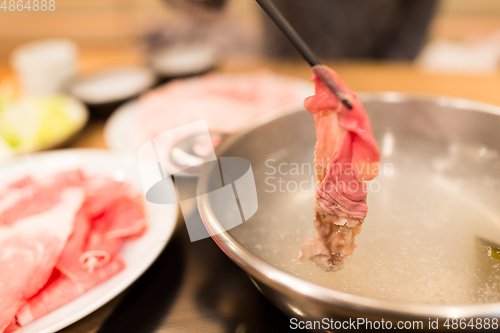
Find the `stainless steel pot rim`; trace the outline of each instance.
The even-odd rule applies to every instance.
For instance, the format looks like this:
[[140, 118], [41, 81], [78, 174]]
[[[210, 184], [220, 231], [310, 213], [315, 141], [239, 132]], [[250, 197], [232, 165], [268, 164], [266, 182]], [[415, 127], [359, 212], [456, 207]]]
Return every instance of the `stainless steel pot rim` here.
[[[350, 294], [330, 289], [296, 277], [278, 268], [258, 257], [249, 251], [227, 232], [222, 227], [210, 206], [207, 196], [198, 196], [197, 200], [200, 213], [203, 222], [216, 244], [237, 264], [253, 277], [267, 285], [289, 295], [298, 294], [304, 297], [341, 307], [347, 310], [360, 311], [375, 314], [389, 314], [397, 316], [412, 317], [422, 316], [447, 318], [451, 317], [464, 318], [495, 316], [500, 316], [500, 303], [491, 303], [476, 305], [459, 305], [455, 306], [443, 305], [431, 305], [394, 302]], [[444, 107], [450, 107], [488, 113], [500, 116], [500, 107], [485, 103], [460, 98], [395, 92], [358, 93], [358, 96], [364, 101], [377, 101], [389, 103], [420, 102], [434, 103]], [[291, 113], [297, 112], [298, 106], [287, 108], [281, 112], [265, 115], [243, 130], [230, 136], [217, 149], [217, 155], [221, 156], [231, 145], [245, 135], [261, 125]], [[208, 183], [202, 174], [198, 184], [200, 192], [205, 194]]]

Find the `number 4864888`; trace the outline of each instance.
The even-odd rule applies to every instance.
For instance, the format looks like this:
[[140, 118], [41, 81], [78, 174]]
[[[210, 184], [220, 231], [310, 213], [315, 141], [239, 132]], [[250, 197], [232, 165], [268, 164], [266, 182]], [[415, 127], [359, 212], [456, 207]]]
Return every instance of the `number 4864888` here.
[[4, 0], [1, 5], [0, 8], [6, 11], [24, 11], [22, 10], [31, 11], [55, 11], [55, 1], [53, 0], [48, 1], [44, 0], [28, 0], [25, 2], [22, 0]]

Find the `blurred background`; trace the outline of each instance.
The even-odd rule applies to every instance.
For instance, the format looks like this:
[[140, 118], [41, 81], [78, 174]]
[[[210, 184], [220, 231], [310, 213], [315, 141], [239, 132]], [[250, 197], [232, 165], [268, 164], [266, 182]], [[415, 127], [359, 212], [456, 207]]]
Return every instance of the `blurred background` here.
[[[0, 136], [8, 145], [0, 143], [0, 156], [26, 152], [57, 147], [73, 134], [84, 130], [76, 146], [105, 146], [102, 132], [105, 119], [121, 106], [172, 80], [203, 75], [212, 72], [232, 73], [269, 71], [308, 81], [312, 72], [295, 50], [253, 0], [70, 0], [44, 1], [52, 7], [36, 11], [23, 7], [28, 1], [5, 2], [0, 9]], [[498, 104], [500, 50], [500, 2], [496, 0], [273, 0], [320, 60], [337, 71], [354, 91], [393, 91], [454, 96]], [[81, 108], [79, 118], [66, 111], [69, 102], [53, 98], [59, 94], [68, 95], [89, 111], [90, 123], [86, 126], [86, 111]], [[145, 119], [152, 117], [147, 112], [167, 112], [141, 102], [141, 113]], [[58, 118], [58, 105], [62, 105], [71, 127], [51, 120]], [[172, 103], [167, 90], [153, 90], [166, 98], [158, 106]], [[24, 119], [32, 118], [36, 113], [39, 121], [31, 121], [32, 129], [26, 130]], [[50, 95], [44, 99], [17, 97], [41, 95]], [[260, 84], [256, 75], [250, 94]], [[208, 87], [213, 83], [201, 81], [201, 85]], [[179, 97], [186, 115], [184, 99]], [[230, 87], [235, 84], [226, 82], [224, 86]]]
[[[268, 28], [260, 9], [253, 0], [228, 1], [222, 14], [214, 15], [195, 15], [193, 10], [180, 10], [175, 0], [56, 0], [56, 10], [51, 12], [6, 11], [0, 10], [1, 23], [0, 30], [0, 61], [5, 64], [12, 49], [19, 44], [37, 39], [52, 37], [67, 37], [75, 40], [82, 49], [83, 53], [114, 51], [125, 52], [127, 57], [134, 57], [143, 52], [146, 44], [164, 41], [170, 41], [184, 37], [208, 39], [222, 48], [227, 55], [234, 57], [253, 57], [272, 54], [283, 54], [282, 45], [274, 45], [278, 50], [271, 50], [276, 39], [274, 31]], [[494, 39], [500, 40], [500, 2], [493, 0], [442, 0], [436, 3], [435, 13], [433, 17], [429, 8], [421, 8], [420, 22], [415, 24], [415, 29], [425, 30], [424, 25], [427, 15], [430, 22], [428, 36], [424, 37], [426, 43], [443, 40], [472, 43]], [[317, 20], [298, 20], [309, 14], [314, 14], [314, 10], [304, 10], [304, 1], [276, 1], [292, 21], [298, 24], [297, 28], [306, 38], [315, 31], [330, 28]], [[367, 1], [378, 4], [365, 10], [357, 3], [355, 7], [357, 12], [350, 21], [357, 21], [360, 26], [367, 17], [381, 17], [387, 21], [392, 19], [382, 15], [391, 10], [391, 1]], [[383, 51], [375, 54], [352, 51], [336, 51], [331, 56], [367, 56], [384, 57]], [[325, 13], [335, 18], [344, 16], [349, 7]], [[314, 49], [323, 57], [329, 55], [321, 46], [313, 45]], [[334, 5], [335, 1], [316, 1], [321, 9], [330, 4]], [[430, 7], [434, 1], [423, 0], [418, 2]], [[392, 58], [412, 58], [406, 55], [392, 55]], [[358, 44], [363, 42], [350, 40], [352, 44]], [[318, 25], [316, 29], [303, 28]], [[337, 28], [333, 33], [339, 35]]]
[[[310, 78], [310, 70], [293, 48], [253, 0], [62, 0], [46, 2], [54, 5], [51, 9], [34, 11], [22, 7], [28, 1], [7, 2], [0, 9], [0, 108], [23, 94], [68, 94], [85, 104], [92, 119], [101, 116], [107, 117], [121, 105], [173, 79], [202, 75], [215, 70], [222, 72], [254, 72], [264, 69], [306, 80]], [[421, 0], [417, 1], [395, 0], [275, 0], [276, 4], [321, 60], [336, 70], [354, 91], [397, 91], [455, 96], [499, 104], [496, 92], [500, 87], [498, 78], [500, 59], [500, 2], [496, 0]], [[3, 112], [0, 133], [13, 146], [20, 142], [22, 119], [17, 109], [27, 109], [22, 105], [9, 112]], [[35, 44], [31, 43], [55, 38], [64, 38], [55, 44]], [[57, 100], [49, 99], [52, 111]], [[17, 138], [11, 136], [14, 126]], [[33, 102], [39, 108], [41, 101]], [[5, 126], [7, 117], [12, 121]], [[30, 146], [23, 151], [35, 150]]]

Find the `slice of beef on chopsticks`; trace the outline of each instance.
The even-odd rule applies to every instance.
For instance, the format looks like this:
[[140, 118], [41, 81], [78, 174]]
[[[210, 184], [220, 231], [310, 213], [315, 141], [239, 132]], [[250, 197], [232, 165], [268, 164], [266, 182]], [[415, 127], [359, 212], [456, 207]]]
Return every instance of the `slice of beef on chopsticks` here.
[[299, 254], [299, 259], [303, 261], [311, 260], [327, 270], [337, 270], [341, 268], [345, 258], [353, 253], [356, 246], [354, 242], [356, 236], [361, 232], [362, 224], [368, 213], [366, 181], [374, 178], [378, 174], [380, 158], [379, 150], [372, 133], [370, 123], [362, 103], [354, 93], [344, 84], [333, 70], [327, 68], [328, 73], [346, 96], [352, 106], [351, 110], [347, 109], [331, 91], [313, 73], [312, 80], [315, 84], [315, 95], [307, 98], [304, 104], [307, 110], [314, 115], [314, 119], [316, 131], [316, 143], [314, 164], [316, 169], [316, 178], [317, 182], [315, 206], [314, 224], [319, 237], [307, 241], [303, 246]]

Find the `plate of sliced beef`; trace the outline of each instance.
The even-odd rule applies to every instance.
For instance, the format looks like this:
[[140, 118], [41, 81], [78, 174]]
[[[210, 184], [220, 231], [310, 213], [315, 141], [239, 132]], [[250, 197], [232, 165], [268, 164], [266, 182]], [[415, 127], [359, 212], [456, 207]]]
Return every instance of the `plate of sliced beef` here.
[[[176, 205], [155, 205], [147, 202], [143, 197], [136, 158], [102, 150], [62, 150], [23, 156], [0, 165], [0, 332], [51, 332], [60, 330], [96, 310], [121, 292], [137, 279], [154, 261], [164, 248], [174, 231], [178, 213]], [[174, 184], [170, 184], [171, 195], [175, 197]]]
[[[138, 100], [134, 100], [122, 106], [111, 116], [106, 124], [104, 135], [107, 146], [112, 149], [123, 152], [137, 153], [142, 145], [153, 138], [166, 132], [195, 121], [204, 120], [210, 132], [228, 134], [234, 133], [244, 128], [250, 122], [266, 114], [275, 113], [288, 108], [302, 105], [304, 98], [314, 93], [314, 88], [309, 82], [293, 77], [278, 75], [266, 70], [261, 70], [253, 73], [240, 73], [236, 74], [220, 73], [213, 73], [199, 77], [177, 80], [170, 82], [141, 96]], [[181, 137], [176, 136], [173, 141], [165, 142], [166, 147], [171, 147], [186, 137], [199, 133], [184, 131]], [[162, 161], [164, 168], [172, 174], [182, 171], [172, 161]]]

